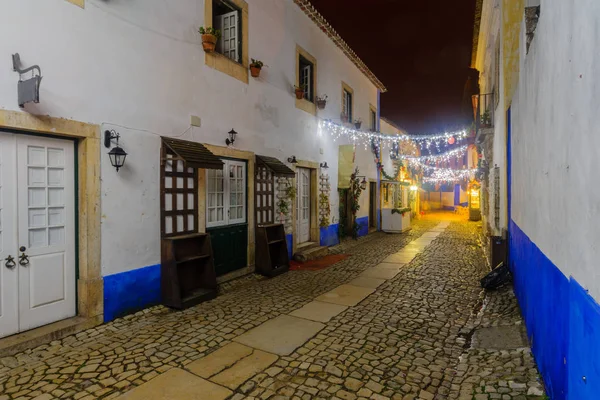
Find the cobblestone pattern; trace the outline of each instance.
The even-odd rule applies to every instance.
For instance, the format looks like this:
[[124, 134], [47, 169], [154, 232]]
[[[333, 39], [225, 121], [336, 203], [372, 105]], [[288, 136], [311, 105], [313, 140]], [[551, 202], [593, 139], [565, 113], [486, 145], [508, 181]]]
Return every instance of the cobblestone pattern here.
[[[464, 349], [458, 337], [478, 302], [480, 291], [477, 278], [485, 271], [485, 264], [475, 236], [475, 224], [453, 224], [394, 278], [380, 286], [372, 296], [331, 320], [323, 331], [291, 355], [279, 359], [274, 366], [245, 383], [234, 398], [265, 399], [269, 398], [320, 399], [446, 399], [451, 391], [455, 368]], [[356, 253], [378, 253], [379, 242], [368, 241], [363, 249], [360, 245], [354, 248]]]
[[[529, 347], [506, 350], [480, 349], [469, 349], [461, 356], [449, 399], [471, 400], [508, 399], [518, 400], [547, 399], [544, 394], [543, 383]], [[490, 327], [519, 325], [523, 323], [518, 304], [510, 284], [496, 291], [490, 291], [486, 295], [481, 312], [461, 331], [467, 337], [477, 329]]]
[[[63, 339], [0, 360], [0, 400], [15, 399], [30, 399], [42, 395], [44, 399], [57, 398], [89, 399], [96, 398], [113, 398], [173, 367], [181, 367], [208, 354], [243, 333], [278, 315], [286, 314], [313, 300], [317, 296], [351, 280], [367, 268], [377, 264], [435, 225], [435, 220], [415, 223], [413, 230], [403, 235], [387, 235], [379, 233], [354, 245], [353, 256], [329, 268], [319, 271], [293, 271], [273, 279], [265, 279], [253, 276], [244, 279], [241, 284], [225, 285], [220, 296], [213, 300], [181, 312], [172, 311], [164, 307], [154, 307]], [[376, 311], [363, 307], [367, 315], [362, 323], [369, 325], [369, 320], [379, 320]], [[387, 318], [392, 318], [394, 306], [383, 301], [380, 306], [385, 306]], [[351, 316], [349, 320], [354, 329], [358, 329], [356, 317]], [[400, 290], [391, 285], [387, 290], [399, 294]], [[419, 315], [418, 307], [413, 305], [415, 316]], [[382, 328], [379, 321], [377, 326], [366, 330]], [[335, 336], [340, 332], [326, 330]], [[376, 335], [382, 337], [385, 328]], [[329, 334], [325, 332], [318, 337], [323, 338]], [[420, 318], [425, 318], [428, 314], [423, 312]], [[379, 301], [372, 306], [380, 307]], [[455, 298], [462, 297], [456, 292]]]

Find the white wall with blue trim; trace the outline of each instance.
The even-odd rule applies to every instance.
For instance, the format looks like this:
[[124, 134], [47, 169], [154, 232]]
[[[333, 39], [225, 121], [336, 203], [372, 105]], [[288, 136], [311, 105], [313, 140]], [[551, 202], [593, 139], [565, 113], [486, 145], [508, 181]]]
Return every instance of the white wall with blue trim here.
[[600, 157], [600, 86], [597, 81], [600, 74], [600, 2], [593, 0], [575, 1], [542, 1], [540, 17], [530, 49], [526, 55], [524, 22], [521, 42], [519, 82], [511, 102], [509, 128], [509, 166], [511, 206], [510, 231], [510, 262], [515, 278], [515, 289], [524, 317], [535, 357], [552, 399], [600, 399], [600, 288], [600, 186], [598, 182], [598, 161]]

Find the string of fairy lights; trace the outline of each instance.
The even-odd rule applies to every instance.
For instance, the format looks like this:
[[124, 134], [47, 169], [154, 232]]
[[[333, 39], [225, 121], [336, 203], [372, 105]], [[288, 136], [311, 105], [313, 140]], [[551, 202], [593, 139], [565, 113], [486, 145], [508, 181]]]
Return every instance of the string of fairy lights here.
[[[320, 120], [319, 129], [321, 133], [325, 132], [332, 136], [334, 140], [345, 138], [356, 144], [362, 143], [366, 149], [376, 144], [377, 150], [381, 151], [381, 148], [389, 147], [391, 151], [397, 152], [402, 141], [406, 143], [412, 142], [424, 149], [430, 150], [432, 146], [436, 147], [438, 154], [433, 154], [417, 156], [406, 154], [397, 154], [394, 158], [400, 160], [404, 160], [414, 167], [419, 167], [430, 175], [423, 178], [423, 182], [434, 183], [448, 183], [463, 180], [473, 176], [477, 169], [470, 169], [458, 170], [450, 168], [444, 168], [428, 165], [432, 163], [441, 163], [448, 162], [455, 158], [464, 156], [468, 149], [468, 145], [463, 145], [440, 154], [441, 146], [456, 144], [468, 137], [468, 130], [461, 130], [439, 134], [417, 135], [388, 135], [378, 132], [355, 129], [336, 123], [330, 120]], [[380, 156], [376, 154], [378, 161]]]

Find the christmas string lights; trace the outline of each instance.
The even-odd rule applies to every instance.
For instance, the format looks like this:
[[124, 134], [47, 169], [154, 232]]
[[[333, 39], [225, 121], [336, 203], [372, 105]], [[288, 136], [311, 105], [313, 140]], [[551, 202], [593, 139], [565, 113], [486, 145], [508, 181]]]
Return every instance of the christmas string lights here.
[[418, 157], [399, 154], [399, 158], [406, 159], [410, 162], [414, 160], [418, 161], [429, 162], [445, 162], [449, 161], [452, 157], [462, 157], [466, 152], [469, 146], [465, 145], [444, 153], [431, 155], [419, 156]]
[[432, 175], [428, 177], [424, 177], [423, 180], [424, 182], [431, 183], [454, 182], [464, 180], [470, 178], [474, 174], [476, 170], [471, 169], [465, 170], [443, 169], [439, 169], [434, 171]]
[[448, 132], [441, 134], [419, 135], [387, 135], [377, 132], [359, 130], [347, 127], [329, 120], [321, 120], [319, 123], [320, 132], [326, 132], [337, 138], [344, 136], [353, 141], [361, 140], [367, 143], [374, 139], [378, 139], [384, 142], [391, 142], [398, 143], [401, 141], [411, 141], [418, 142], [421, 146], [429, 148], [434, 143], [438, 149], [440, 142], [451, 144], [463, 139], [467, 138], [469, 134], [467, 130], [463, 130], [452, 132]]

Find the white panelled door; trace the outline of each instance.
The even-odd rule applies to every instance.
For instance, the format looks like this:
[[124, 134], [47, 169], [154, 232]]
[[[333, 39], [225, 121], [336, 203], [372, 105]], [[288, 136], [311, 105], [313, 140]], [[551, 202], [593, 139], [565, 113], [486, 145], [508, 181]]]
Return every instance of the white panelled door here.
[[305, 168], [296, 168], [296, 175], [297, 191], [296, 202], [297, 210], [296, 214], [297, 222], [297, 236], [296, 243], [303, 243], [310, 240], [310, 170]]
[[11, 335], [19, 331], [18, 306], [18, 259], [17, 255], [16, 204], [16, 193], [14, 189], [16, 184], [16, 136], [11, 134], [0, 133], [0, 337]]
[[[76, 311], [75, 282], [75, 207], [74, 178], [74, 145], [72, 141], [0, 133], [3, 143], [13, 143], [2, 153], [16, 155], [15, 159], [10, 159], [13, 178], [8, 180], [8, 185], [3, 181], [1, 198], [4, 205], [7, 197], [5, 191], [16, 195], [16, 204], [9, 213], [2, 209], [2, 218], [10, 213], [15, 227], [10, 234], [13, 239], [7, 239], [8, 233], [3, 229], [2, 238], [3, 276], [12, 276], [14, 290], [18, 290], [18, 296], [13, 296], [7, 304], [8, 308], [17, 311], [18, 326], [6, 331], [23, 331], [74, 316]], [[9, 256], [15, 259], [15, 269], [9, 269], [6, 260]], [[3, 322], [0, 336], [7, 335]], [[2, 293], [7, 288], [2, 281]], [[3, 161], [2, 168], [7, 168]]]

